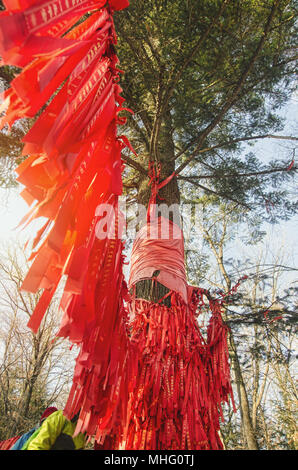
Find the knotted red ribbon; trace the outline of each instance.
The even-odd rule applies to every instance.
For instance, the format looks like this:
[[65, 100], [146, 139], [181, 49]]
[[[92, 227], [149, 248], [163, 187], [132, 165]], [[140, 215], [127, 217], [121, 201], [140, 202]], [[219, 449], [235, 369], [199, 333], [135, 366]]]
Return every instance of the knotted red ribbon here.
[[168, 184], [172, 180], [175, 175], [175, 171], [165, 179], [163, 181], [159, 182], [161, 171], [161, 163], [156, 164], [156, 163], [149, 160], [148, 169], [149, 181], [148, 185], [152, 186], [151, 187], [151, 194], [148, 206], [147, 217], [147, 222], [149, 223], [151, 219], [155, 219], [156, 215], [156, 200], [158, 196], [161, 199], [158, 195], [159, 190]]
[[[129, 287], [133, 293], [129, 306], [132, 319], [131, 342], [133, 350], [134, 367], [137, 371], [136, 378], [130, 389], [126, 424], [123, 437], [117, 440], [115, 435], [117, 445], [125, 449], [168, 450], [194, 449], [192, 450], [223, 449], [223, 444], [219, 436], [220, 422], [223, 418], [222, 404], [232, 399], [234, 410], [233, 393], [230, 379], [227, 340], [228, 329], [222, 321], [221, 312], [222, 300], [213, 299], [208, 291], [187, 284], [184, 260], [184, 244], [182, 231], [175, 223], [162, 217], [157, 217], [151, 206], [155, 204], [158, 190], [170, 181], [174, 174], [159, 184], [160, 167], [156, 170], [151, 167], [150, 182], [152, 190], [148, 211], [149, 219], [139, 232], [132, 248]], [[169, 292], [156, 303], [135, 297], [135, 286], [139, 281], [152, 278], [155, 271], [159, 272], [155, 279], [168, 288]], [[206, 295], [211, 313], [206, 340], [202, 336], [196, 320], [197, 315], [207, 306], [203, 299]], [[171, 300], [171, 307], [164, 306], [160, 302], [169, 295]]]

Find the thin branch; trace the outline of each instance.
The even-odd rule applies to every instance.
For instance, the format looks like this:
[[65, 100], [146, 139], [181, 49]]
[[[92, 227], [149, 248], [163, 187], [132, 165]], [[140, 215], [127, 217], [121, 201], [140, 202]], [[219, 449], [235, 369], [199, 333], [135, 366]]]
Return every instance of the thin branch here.
[[[242, 142], [248, 141], [257, 140], [268, 138], [272, 139], [283, 140], [298, 141], [298, 137], [292, 136], [288, 136], [269, 134], [263, 134], [265, 135], [245, 136], [236, 139], [232, 139], [227, 141], [222, 142], [213, 146], [207, 147], [203, 149], [197, 151], [194, 156], [214, 150], [223, 147], [237, 143]], [[178, 158], [190, 148], [194, 144], [198, 137], [192, 140], [189, 144], [177, 154], [175, 155], [174, 160]]]
[[188, 177], [184, 177], [180, 176], [179, 179], [182, 179], [187, 181], [191, 184], [201, 189], [210, 193], [228, 200], [233, 202], [244, 207], [249, 210], [251, 210], [251, 208], [246, 204], [237, 200], [233, 199], [230, 195], [225, 195], [227, 194], [217, 192], [198, 183], [192, 180]]
[[[289, 171], [288, 168], [282, 167], [284, 168], [278, 168], [259, 171], [254, 172], [242, 173], [238, 173], [236, 172], [232, 174], [209, 175], [189, 175], [188, 177], [178, 176], [178, 179], [186, 179], [184, 178], [193, 179], [215, 179], [228, 178], [232, 178], [236, 176], [239, 177], [244, 177], [257, 176], [270, 174], [280, 172], [285, 172]], [[290, 169], [293, 171], [297, 170], [298, 168], [297, 166], [294, 166]]]
[[169, 83], [164, 95], [162, 106], [163, 111], [167, 106], [170, 98], [181, 76], [192, 60], [194, 56], [199, 49], [207, 38], [210, 32], [215, 24], [222, 14], [224, 10], [229, 2], [229, 0], [225, 0], [222, 4], [220, 9], [218, 13], [203, 35], [199, 39], [195, 46], [193, 48], [190, 53], [186, 58], [184, 62], [181, 67], [176, 70], [173, 78]]
[[[140, 118], [148, 134], [150, 134], [152, 129], [152, 123], [150, 122], [150, 118], [148, 114], [147, 109], [142, 109], [142, 110], [135, 112], [134, 110], [134, 116], [138, 115]], [[135, 109], [138, 107], [136, 102], [133, 97], [132, 93], [130, 91], [130, 84], [128, 84], [124, 93], [125, 93], [125, 97], [130, 101], [130, 104], [133, 109]], [[147, 140], [146, 138], [146, 145], [148, 145]]]
[[121, 156], [122, 160], [124, 160], [127, 164], [128, 165], [133, 168], [139, 171], [140, 173], [145, 175], [148, 176], [148, 173], [142, 165], [135, 161], [133, 159], [126, 155], [122, 154]]
[[161, 67], [161, 59], [158, 51], [155, 46], [151, 37], [150, 36], [150, 29], [148, 25], [145, 25], [147, 33], [147, 38], [144, 38], [144, 40], [148, 45], [151, 51], [152, 55], [155, 59], [159, 67], [160, 65]]
[[157, 148], [159, 133], [161, 127], [162, 121], [162, 89], [163, 81], [164, 69], [161, 68], [159, 73], [157, 93], [157, 98], [156, 109], [151, 136], [150, 143], [150, 155], [155, 158], [158, 159]]
[[[147, 67], [154, 76], [155, 74], [154, 66], [146, 51], [141, 43], [141, 51], [136, 47], [137, 42], [127, 35], [123, 28], [121, 26], [123, 25], [119, 24], [118, 23], [117, 29], [122, 32], [121, 33], [121, 34], [129, 46], [137, 61], [140, 59], [140, 52], [144, 52], [143, 53], [143, 63], [145, 63], [149, 66]], [[134, 30], [134, 26], [132, 22], [130, 17], [129, 12], [125, 11], [126, 19], [127, 17], [128, 22], [133, 30]]]

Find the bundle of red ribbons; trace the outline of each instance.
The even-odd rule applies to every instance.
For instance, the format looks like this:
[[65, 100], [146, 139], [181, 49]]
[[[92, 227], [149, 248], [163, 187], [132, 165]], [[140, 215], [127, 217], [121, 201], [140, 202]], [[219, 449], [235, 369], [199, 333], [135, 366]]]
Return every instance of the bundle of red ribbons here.
[[[22, 68], [3, 97], [2, 112], [7, 108], [1, 124], [10, 126], [22, 118], [37, 118], [24, 140], [23, 155], [27, 157], [17, 168], [18, 180], [25, 187], [21, 194], [31, 208], [22, 221], [24, 225], [38, 218], [45, 218], [45, 223], [37, 232], [32, 244], [31, 266], [21, 287], [28, 292], [43, 292], [28, 324], [36, 332], [62, 279], [66, 278], [60, 305], [63, 314], [59, 334], [79, 346], [72, 387], [64, 412], [69, 417], [81, 410], [76, 432], [85, 431], [104, 447], [131, 449], [217, 449], [223, 447], [218, 435], [222, 401], [227, 401], [232, 393], [230, 382], [226, 339], [227, 331], [221, 319], [221, 302], [210, 301], [212, 315], [206, 341], [201, 334], [195, 320], [207, 292], [187, 286], [184, 263], [183, 238], [178, 227], [172, 227], [172, 233], [180, 232], [179, 242], [175, 237], [153, 241], [149, 236], [144, 242], [141, 231], [134, 245], [130, 283], [131, 291], [139, 280], [150, 278], [155, 270], [161, 271], [158, 280], [170, 289], [171, 308], [136, 298], [129, 293], [123, 274], [124, 248], [121, 237], [123, 222], [118, 207], [118, 199], [122, 192], [122, 170], [121, 149], [130, 142], [117, 134], [118, 126], [125, 121], [118, 115], [123, 110], [117, 58], [114, 47], [117, 41], [113, 21], [113, 12], [128, 7], [128, 0], [4, 0], [6, 11], [0, 13], [1, 56], [3, 63]], [[113, 209], [105, 219], [106, 237], [98, 236], [97, 227], [104, 214], [96, 209], [106, 205]], [[147, 221], [154, 231], [162, 219], [154, 217]]]
[[73, 386], [65, 412], [70, 416], [81, 409], [79, 427], [93, 435], [100, 432], [109, 433], [118, 415], [118, 406], [121, 390], [120, 380], [128, 351], [126, 325], [126, 312], [124, 308], [125, 286], [122, 270], [123, 257], [121, 236], [96, 237], [96, 228], [101, 216], [96, 215], [98, 205], [107, 204], [114, 209], [107, 231], [121, 231], [121, 222], [118, 218], [118, 198], [122, 191], [122, 171], [121, 150], [124, 144], [117, 136], [117, 125], [123, 122], [120, 116], [123, 100], [120, 95], [118, 60], [114, 49], [116, 38], [113, 22], [113, 10], [127, 7], [127, 0], [61, 0], [54, 1], [17, 0], [5, 0], [6, 11], [0, 15], [1, 57], [5, 63], [23, 68], [5, 92], [2, 106], [8, 108], [1, 125], [10, 125], [22, 118], [39, 116], [24, 139], [25, 145], [22, 153], [28, 157], [17, 167], [18, 181], [24, 185], [22, 196], [32, 207], [21, 223], [26, 224], [37, 218], [45, 218], [45, 224], [38, 232], [33, 242], [32, 264], [22, 286], [24, 290], [35, 293], [42, 289], [42, 294], [29, 322], [30, 328], [36, 332], [61, 279], [67, 277], [60, 305], [64, 313], [58, 335], [66, 337], [81, 347], [75, 370]]

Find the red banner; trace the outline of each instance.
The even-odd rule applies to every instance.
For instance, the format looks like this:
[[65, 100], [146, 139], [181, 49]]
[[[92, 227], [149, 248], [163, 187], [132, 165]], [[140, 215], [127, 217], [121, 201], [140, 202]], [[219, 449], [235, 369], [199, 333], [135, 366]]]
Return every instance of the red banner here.
[[[47, 217], [46, 221], [33, 240], [32, 263], [21, 288], [31, 292], [44, 290], [28, 324], [33, 331], [37, 330], [63, 275], [67, 276], [61, 303], [63, 314], [59, 335], [67, 337], [80, 346], [80, 352], [74, 376], [73, 387], [65, 412], [70, 416], [80, 407], [79, 427], [100, 439], [123, 421], [121, 417], [121, 404], [127, 394], [124, 380], [120, 385], [120, 378], [128, 373], [123, 371], [130, 351], [126, 328], [127, 311], [123, 304], [127, 290], [122, 271], [123, 258], [121, 237], [97, 239], [96, 227], [102, 216], [96, 214], [97, 205], [109, 202], [116, 210], [118, 197], [122, 193], [121, 170], [121, 150], [124, 145], [117, 138], [118, 115], [123, 101], [118, 83], [117, 57], [112, 46], [116, 40], [112, 16], [113, 10], [126, 7], [128, 2], [114, 1], [106, 8], [104, 0], [12, 1], [6, 0], [7, 11], [0, 13], [0, 35], [2, 39], [0, 51], [5, 63], [21, 66], [23, 70], [12, 82], [10, 89], [3, 94], [9, 107], [1, 124], [13, 124], [17, 119], [34, 116], [44, 106], [43, 111], [24, 139], [25, 145], [23, 152], [28, 157], [17, 169], [18, 181], [24, 185], [22, 195], [30, 204], [35, 203], [20, 223], [27, 224], [38, 217]], [[109, 222], [109, 229], [116, 227], [121, 230], [118, 210], [114, 211]], [[86, 12], [91, 12], [87, 19], [73, 28], [78, 19]]]
[[[126, 121], [118, 115], [123, 110], [117, 58], [114, 47], [116, 39], [113, 23], [113, 11], [128, 7], [126, 0], [81, 0], [5, 0], [7, 11], [0, 13], [0, 52], [5, 63], [19, 65], [22, 69], [3, 96], [8, 110], [1, 123], [11, 125], [20, 118], [33, 117], [43, 110], [24, 139], [23, 155], [28, 157], [17, 167], [18, 181], [25, 186], [21, 194], [32, 207], [20, 223], [27, 226], [34, 219], [45, 217], [46, 221], [35, 235], [29, 260], [31, 265], [21, 287], [33, 293], [43, 290], [28, 325], [36, 333], [62, 278], [66, 277], [60, 304], [62, 319], [58, 335], [78, 345], [80, 351], [76, 361], [72, 387], [64, 412], [69, 417], [80, 411], [77, 429], [95, 437], [99, 445], [130, 449], [222, 449], [222, 444], [218, 434], [222, 403], [233, 395], [230, 382], [226, 339], [227, 329], [221, 319], [221, 302], [209, 298], [211, 317], [206, 340], [202, 337], [195, 318], [197, 311], [202, 308], [205, 291], [186, 285], [182, 232], [172, 224], [172, 233], [179, 231], [180, 240], [141, 240], [142, 230], [133, 248], [130, 284], [132, 289], [139, 280], [151, 278], [156, 269], [160, 271], [158, 280], [168, 287], [172, 307], [137, 299], [129, 293], [123, 274], [124, 261], [122, 236], [123, 222], [118, 199], [122, 192], [122, 169], [121, 150], [125, 146], [131, 147], [126, 137], [117, 135], [118, 126]], [[159, 184], [158, 175], [152, 175], [152, 194], [148, 215], [148, 228], [159, 230], [159, 222], [151, 208], [158, 191], [174, 174]], [[89, 17], [74, 27], [79, 18], [88, 11]], [[129, 326], [129, 312], [135, 320]]]

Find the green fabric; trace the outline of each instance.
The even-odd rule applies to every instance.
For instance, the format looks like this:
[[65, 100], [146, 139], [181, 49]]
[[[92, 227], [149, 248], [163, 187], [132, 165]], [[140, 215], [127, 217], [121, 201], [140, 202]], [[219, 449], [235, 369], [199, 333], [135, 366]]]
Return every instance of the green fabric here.
[[32, 440], [37, 436], [40, 430], [40, 428], [38, 428], [30, 437], [25, 443], [21, 449], [22, 450], [27, 450], [27, 448], [29, 444], [31, 441]]
[[[73, 436], [75, 430], [76, 424], [71, 422], [64, 416], [62, 411], [58, 411], [53, 413], [43, 422], [41, 426], [30, 438], [23, 447], [22, 450], [51, 450], [51, 448], [54, 444], [56, 440], [61, 433], [67, 434]], [[85, 444], [85, 437], [81, 432], [77, 436], [73, 437], [73, 439], [76, 450], [84, 448]]]

